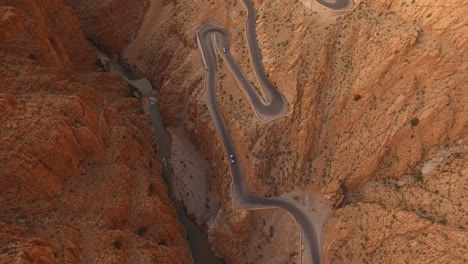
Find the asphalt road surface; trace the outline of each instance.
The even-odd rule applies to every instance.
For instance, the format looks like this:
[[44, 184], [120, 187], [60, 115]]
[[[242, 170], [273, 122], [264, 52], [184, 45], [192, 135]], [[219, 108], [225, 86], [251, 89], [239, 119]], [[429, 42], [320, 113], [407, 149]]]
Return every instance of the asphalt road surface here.
[[334, 0], [329, 1], [323, 0], [316, 0], [318, 3], [331, 9], [338, 10], [346, 10], [350, 8], [352, 4], [352, 1], [350, 0]]
[[[231, 38], [230, 32], [223, 28], [208, 24], [204, 24], [198, 28], [197, 33], [198, 40], [204, 57], [205, 66], [207, 70], [208, 78], [207, 87], [214, 87], [214, 89], [207, 89], [212, 95], [213, 102], [216, 101], [215, 95], [216, 87], [216, 57], [213, 44], [216, 43], [224, 57], [225, 60], [234, 76], [243, 88], [259, 118], [265, 122], [270, 120], [287, 114], [287, 103], [282, 94], [276, 88], [266, 76], [264, 72], [261, 60], [252, 60], [260, 63], [253, 63], [254, 69], [260, 75], [257, 75], [267, 99], [265, 100], [258, 94], [257, 90], [253, 87], [231, 55], [229, 51], [229, 46]], [[256, 52], [252, 52], [256, 57], [260, 57], [255, 36], [255, 31], [252, 39], [255, 44], [249, 44], [249, 49]], [[222, 52], [222, 48], [226, 48], [226, 53]]]
[[[267, 198], [250, 192], [244, 183], [241, 170], [237, 162], [230, 163], [230, 155], [237, 157], [236, 150], [216, 100], [217, 64], [215, 49], [217, 48], [233, 74], [242, 87], [259, 119], [266, 122], [287, 114], [287, 103], [283, 96], [267, 77], [263, 66], [256, 36], [256, 11], [250, 0], [242, 0], [248, 12], [246, 28], [246, 33], [252, 66], [262, 87], [265, 98], [260, 95], [247, 79], [229, 52], [229, 47], [231, 39], [230, 32], [224, 28], [209, 24], [203, 24], [196, 31], [198, 46], [201, 52], [206, 71], [205, 82], [205, 100], [225, 149], [233, 179], [233, 192], [240, 202], [247, 205], [260, 208], [271, 207], [281, 208], [289, 212], [294, 218], [301, 229], [305, 249], [302, 254], [303, 263], [321, 263], [321, 258], [318, 237], [314, 225], [306, 213], [293, 203], [276, 198]], [[338, 0], [334, 2], [329, 2], [322, 0], [318, 0], [319, 3], [332, 9], [343, 9], [349, 7], [349, 0]]]

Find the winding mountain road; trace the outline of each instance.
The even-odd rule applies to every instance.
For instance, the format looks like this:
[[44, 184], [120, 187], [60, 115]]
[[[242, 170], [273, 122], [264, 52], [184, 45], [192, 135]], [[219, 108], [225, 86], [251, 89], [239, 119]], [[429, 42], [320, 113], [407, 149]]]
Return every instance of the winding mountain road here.
[[[259, 119], [265, 122], [287, 115], [288, 111], [287, 103], [284, 97], [266, 76], [262, 62], [260, 52], [256, 38], [256, 11], [250, 0], [242, 0], [248, 12], [246, 27], [246, 33], [252, 65], [258, 80], [262, 87], [265, 98], [263, 98], [251, 84], [233, 58], [229, 51], [231, 36], [229, 31], [224, 28], [209, 24], [203, 24], [196, 31], [197, 40], [206, 70], [205, 83], [205, 100], [226, 152], [227, 158], [230, 161], [230, 155], [237, 156], [235, 148], [216, 100], [217, 64], [215, 49], [217, 48], [231, 71], [242, 87]], [[267, 198], [249, 191], [243, 181], [242, 173], [238, 163], [229, 162], [232, 176], [234, 196], [242, 203], [252, 208], [261, 208], [270, 207], [281, 208], [289, 212], [294, 218], [301, 230], [304, 247], [302, 258], [304, 263], [312, 263], [316, 264], [321, 262], [321, 255], [316, 227], [305, 212], [295, 204], [278, 198]], [[349, 6], [349, 0], [339, 0], [334, 3], [321, 0], [317, 1], [330, 9], [342, 9]]]
[[324, 6], [334, 10], [347, 10], [351, 8], [352, 6], [352, 0], [337, 0], [333, 1], [321, 0], [316, 0], [318, 3]]

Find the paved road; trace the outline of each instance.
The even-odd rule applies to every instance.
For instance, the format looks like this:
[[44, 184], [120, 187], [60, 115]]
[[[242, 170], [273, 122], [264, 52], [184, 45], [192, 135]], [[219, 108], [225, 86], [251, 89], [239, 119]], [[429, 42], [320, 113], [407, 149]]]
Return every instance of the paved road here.
[[[223, 47], [229, 47], [229, 32], [222, 28], [213, 25], [205, 24], [200, 27], [197, 31], [197, 37], [207, 71], [205, 78], [205, 100], [227, 154], [227, 160], [231, 154], [237, 157], [235, 148], [216, 100], [217, 63], [215, 52], [215, 42], [221, 52]], [[238, 163], [229, 163], [233, 179], [233, 190], [236, 196], [242, 203], [251, 205], [257, 207], [278, 207], [286, 209], [295, 219], [301, 228], [304, 239], [304, 243], [308, 255], [312, 256], [313, 264], [320, 263], [320, 251], [318, 245], [317, 236], [313, 225], [306, 214], [295, 205], [279, 199], [260, 196], [249, 191], [243, 181], [242, 173]], [[243, 87], [256, 111], [262, 114], [273, 117], [281, 112], [284, 106], [279, 104], [283, 101], [282, 97], [277, 97], [271, 95], [280, 93], [273, 87], [275, 91], [264, 91], [267, 96], [271, 96], [270, 101], [265, 104], [259, 95], [242, 73], [239, 67], [232, 59], [228, 51], [223, 55], [234, 74]]]
[[316, 0], [318, 3], [331, 9], [338, 10], [346, 10], [351, 8], [352, 6], [352, 1], [350, 0], [328, 0], [330, 1], [324, 0]]
[[[257, 91], [251, 84], [233, 58], [229, 51], [229, 46], [231, 38], [229, 31], [223, 28], [208, 24], [204, 24], [197, 29], [197, 36], [199, 41], [199, 45], [202, 49], [205, 65], [208, 74], [216, 78], [216, 57], [213, 44], [214, 42], [220, 49], [226, 62], [239, 83], [244, 87], [244, 91], [248, 97], [257, 115], [262, 121], [266, 122], [278, 117], [288, 114], [287, 103], [282, 94], [276, 88], [266, 76], [261, 62], [259, 52], [252, 52], [259, 58], [254, 58], [258, 63], [253, 64], [255, 72], [259, 73], [258, 78], [265, 94], [266, 99], [259, 95]], [[213, 93], [213, 102], [216, 102], [215, 83], [216, 79], [208, 77], [208, 86], [214, 86], [214, 89], [208, 89], [209, 92]], [[256, 41], [250, 41], [256, 44], [249, 44], [250, 50], [259, 50]], [[222, 52], [223, 46], [227, 50], [226, 54]], [[255, 32], [253, 32], [253, 39], [255, 40]]]
[[[266, 122], [285, 115], [288, 113], [286, 100], [266, 76], [263, 66], [256, 36], [256, 11], [250, 0], [242, 0], [248, 12], [246, 31], [247, 40], [253, 68], [262, 87], [265, 98], [260, 95], [247, 79], [229, 52], [231, 37], [230, 32], [224, 28], [209, 24], [201, 25], [196, 32], [198, 44], [206, 70], [205, 83], [205, 100], [225, 149], [228, 162], [230, 154], [237, 157], [235, 148], [216, 100], [217, 64], [215, 49], [217, 47], [234, 76], [241, 85], [259, 119]], [[276, 198], [267, 198], [250, 192], [244, 183], [241, 170], [238, 164], [229, 162], [233, 180], [233, 190], [235, 195], [241, 203], [256, 207], [275, 207], [287, 210], [294, 218], [301, 229], [305, 249], [303, 253], [304, 262], [317, 264], [321, 262], [319, 243], [314, 225], [306, 214], [296, 205], [287, 201]], [[323, 5], [333, 9], [346, 9], [349, 5], [349, 0], [338, 0], [333, 3], [319, 0], [317, 1]]]

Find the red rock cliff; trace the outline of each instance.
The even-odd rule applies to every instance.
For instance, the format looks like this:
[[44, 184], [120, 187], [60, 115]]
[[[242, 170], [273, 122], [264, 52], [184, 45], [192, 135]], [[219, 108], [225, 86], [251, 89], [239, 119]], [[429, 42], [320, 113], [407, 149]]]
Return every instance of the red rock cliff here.
[[[465, 187], [467, 183], [467, 93], [466, 28], [467, 1], [425, 0], [356, 0], [352, 11], [335, 13], [307, 1], [272, 1], [253, 1], [257, 9], [257, 35], [266, 71], [288, 100], [290, 115], [268, 124], [262, 124], [255, 118], [250, 105], [227, 69], [219, 62], [218, 100], [239, 153], [239, 162], [245, 170], [246, 183], [255, 191], [268, 195], [276, 195], [296, 189], [317, 190], [335, 210], [325, 229], [324, 260], [330, 263], [394, 263], [403, 259], [415, 263], [466, 263], [467, 232]], [[231, 181], [223, 150], [202, 97], [204, 71], [193, 31], [202, 23], [207, 21], [230, 28], [232, 36], [231, 52], [250, 80], [255, 83], [245, 43], [245, 12], [240, 0], [221, 0], [205, 1], [179, 0], [163, 2], [160, 15], [155, 18], [125, 53], [131, 62], [138, 65], [158, 88], [158, 102], [166, 121], [175, 125], [183, 123], [194, 141], [213, 165], [212, 189], [220, 190], [224, 210], [229, 211], [231, 204], [228, 192]], [[254, 254], [247, 255], [254, 227], [241, 235], [233, 224], [236, 214], [220, 214], [213, 226], [215, 246], [229, 262], [257, 261]], [[259, 257], [259, 263], [270, 263], [268, 259]]]
[[144, 14], [149, 0], [108, 0], [104, 1], [88, 0], [64, 0], [64, 2], [74, 8], [80, 20], [85, 36], [94, 41], [102, 48], [114, 53], [120, 52], [133, 38], [140, 24], [140, 20]]
[[82, 34], [78, 21], [69, 8], [59, 0], [0, 0], [0, 232], [0, 263], [191, 263], [190, 249], [185, 238], [185, 232], [178, 222], [162, 178], [160, 161], [153, 148], [154, 142], [149, 120], [145, 117], [139, 101], [127, 96], [127, 84], [118, 77], [109, 73], [97, 73], [92, 70], [95, 55]]
[[[239, 162], [245, 170], [246, 183], [261, 194], [276, 195], [296, 189], [318, 190], [336, 209], [325, 230], [324, 259], [332, 263], [389, 263], [406, 258], [415, 263], [462, 263], [468, 261], [462, 253], [467, 236], [465, 216], [466, 200], [463, 195], [466, 184], [467, 123], [466, 38], [462, 37], [467, 31], [463, 23], [467, 5], [456, 1], [396, 0], [357, 1], [352, 11], [337, 14], [320, 8], [311, 9], [298, 1], [253, 1], [257, 9], [257, 35], [266, 71], [288, 100], [290, 115], [268, 124], [258, 122], [243, 94], [228, 70], [220, 63], [221, 72], [218, 76], [218, 100], [239, 154]], [[164, 6], [167, 12], [159, 17], [153, 33], [129, 59], [143, 69], [158, 89], [162, 114], [173, 124], [184, 123], [192, 138], [213, 165], [213, 189], [229, 190], [230, 178], [222, 147], [213, 135], [215, 131], [202, 98], [204, 72], [193, 31], [206, 20], [230, 28], [232, 36], [231, 52], [249, 78], [254, 82], [244, 35], [245, 11], [239, 1], [180, 1]], [[242, 263], [245, 241], [231, 224], [231, 240], [215, 238], [217, 248], [227, 258]], [[222, 195], [225, 209], [231, 207], [229, 198], [225, 191]], [[226, 230], [225, 225], [219, 224], [214, 230]], [[230, 223], [229, 214], [221, 223]], [[438, 245], [429, 250], [432, 241]]]

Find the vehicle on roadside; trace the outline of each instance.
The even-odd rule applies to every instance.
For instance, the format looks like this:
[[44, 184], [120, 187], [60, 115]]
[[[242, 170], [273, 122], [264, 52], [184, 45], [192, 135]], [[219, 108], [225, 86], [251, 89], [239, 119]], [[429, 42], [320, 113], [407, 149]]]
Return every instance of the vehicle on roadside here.
[[230, 157], [230, 161], [231, 163], [235, 163], [235, 159], [234, 155], [231, 154]]

